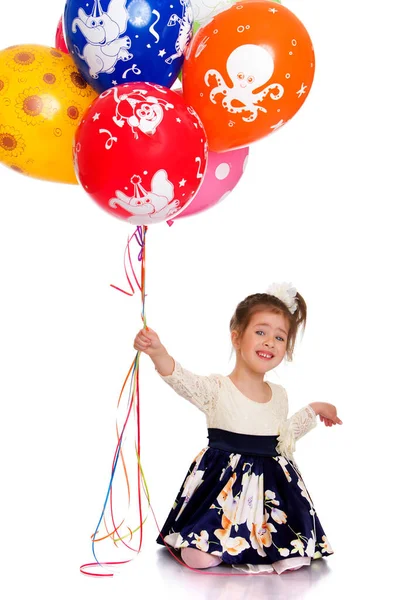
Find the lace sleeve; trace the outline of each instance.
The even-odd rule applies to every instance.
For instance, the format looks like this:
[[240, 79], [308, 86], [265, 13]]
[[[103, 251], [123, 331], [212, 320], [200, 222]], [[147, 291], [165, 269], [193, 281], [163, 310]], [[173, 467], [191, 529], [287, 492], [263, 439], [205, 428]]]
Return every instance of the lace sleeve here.
[[296, 441], [302, 437], [317, 425], [316, 416], [315, 412], [311, 406], [307, 405], [307, 406], [303, 408], [294, 414], [289, 420], [290, 426], [293, 430], [294, 436]]
[[279, 433], [277, 450], [287, 458], [292, 459], [296, 445], [296, 441], [302, 437], [317, 425], [316, 415], [312, 407], [308, 405], [298, 411], [287, 420], [287, 396], [285, 391], [286, 399], [286, 405], [284, 419], [279, 428]]
[[199, 376], [185, 369], [176, 361], [173, 373], [168, 376], [159, 376], [173, 388], [175, 392], [186, 399], [208, 416], [215, 410], [218, 394], [220, 387], [220, 381], [217, 375], [205, 376]]

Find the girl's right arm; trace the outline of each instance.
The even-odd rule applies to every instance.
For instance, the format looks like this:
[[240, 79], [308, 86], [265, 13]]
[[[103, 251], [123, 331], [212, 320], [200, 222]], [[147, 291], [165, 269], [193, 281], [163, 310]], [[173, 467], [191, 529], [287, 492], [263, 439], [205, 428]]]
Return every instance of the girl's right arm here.
[[134, 343], [134, 347], [135, 349], [148, 355], [154, 363], [156, 369], [161, 376], [168, 376], [173, 373], [175, 365], [175, 361], [168, 353], [166, 349], [162, 344], [156, 332], [148, 328], [147, 328], [140, 331], [135, 338]]
[[204, 376], [197, 375], [185, 369], [169, 355], [166, 349], [161, 343], [157, 334], [151, 329], [140, 330], [135, 339], [134, 344], [135, 349], [148, 355], [151, 359], [157, 371], [164, 381], [170, 385], [178, 394], [186, 399], [198, 408], [210, 418], [215, 410], [221, 384], [218, 375]]

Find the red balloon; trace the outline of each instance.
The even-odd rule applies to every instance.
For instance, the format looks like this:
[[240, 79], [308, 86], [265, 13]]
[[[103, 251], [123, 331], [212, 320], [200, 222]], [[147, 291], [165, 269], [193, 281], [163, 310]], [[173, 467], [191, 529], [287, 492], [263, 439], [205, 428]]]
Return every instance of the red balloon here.
[[193, 109], [186, 105], [182, 97], [170, 89], [154, 84], [137, 82], [113, 87], [102, 93], [90, 106], [76, 132], [74, 147], [75, 170], [79, 181], [89, 195], [105, 210], [115, 216], [137, 225], [146, 225], [167, 220], [181, 212], [191, 201], [202, 181], [207, 164], [207, 138], [201, 122]]
[[55, 43], [55, 47], [63, 52], [68, 54], [69, 53], [68, 48], [65, 41], [63, 30], [62, 18], [60, 18], [56, 31]]

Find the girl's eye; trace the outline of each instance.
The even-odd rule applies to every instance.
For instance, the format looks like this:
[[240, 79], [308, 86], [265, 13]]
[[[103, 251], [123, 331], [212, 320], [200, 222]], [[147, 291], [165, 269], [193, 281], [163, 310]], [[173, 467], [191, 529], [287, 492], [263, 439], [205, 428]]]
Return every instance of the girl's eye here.
[[256, 334], [259, 335], [264, 335], [264, 332], [262, 331], [256, 331]]
[[285, 342], [284, 341], [284, 339], [282, 337], [278, 336], [275, 338], [279, 341]]

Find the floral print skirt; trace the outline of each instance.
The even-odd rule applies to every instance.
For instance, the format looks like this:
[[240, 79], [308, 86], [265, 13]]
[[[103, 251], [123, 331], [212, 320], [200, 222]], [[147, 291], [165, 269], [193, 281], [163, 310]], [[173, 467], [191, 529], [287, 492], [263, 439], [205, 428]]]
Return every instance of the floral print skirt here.
[[200, 452], [191, 465], [170, 513], [156, 542], [164, 544], [176, 549], [190, 547], [218, 556], [225, 563], [236, 565], [245, 564], [270, 565], [283, 559], [298, 557], [317, 559], [333, 553], [316, 513], [313, 503], [294, 461], [286, 458], [276, 451], [277, 436], [251, 436], [209, 429], [210, 444]]

